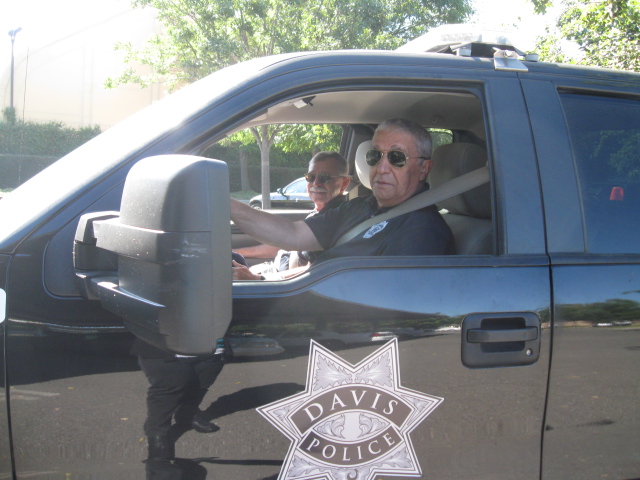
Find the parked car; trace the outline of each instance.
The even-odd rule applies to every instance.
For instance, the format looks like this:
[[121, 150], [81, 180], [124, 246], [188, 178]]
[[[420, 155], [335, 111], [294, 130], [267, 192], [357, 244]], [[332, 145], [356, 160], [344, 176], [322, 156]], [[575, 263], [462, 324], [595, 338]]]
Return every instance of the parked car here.
[[[292, 181], [287, 186], [279, 188], [274, 192], [270, 192], [271, 208], [290, 209], [300, 209], [311, 210], [315, 207], [308, 194], [307, 189], [307, 183], [304, 177]], [[252, 208], [258, 209], [262, 209], [262, 196], [258, 195], [251, 198], [249, 203]]]
[[[638, 407], [640, 324], [640, 155], [640, 73], [539, 62], [500, 39], [472, 41], [468, 31], [417, 49], [419, 41], [397, 51], [304, 52], [260, 58], [226, 68], [171, 95], [85, 144], [13, 191], [0, 202], [0, 394], [0, 478], [150, 478], [144, 434], [147, 382], [129, 348], [134, 336], [180, 355], [208, 355], [219, 338], [249, 331], [274, 339], [340, 325], [337, 337], [365, 324], [380, 332], [444, 332], [331, 349], [308, 337], [308, 350], [226, 364], [203, 403], [221, 429], [216, 433], [181, 432], [175, 446], [179, 460], [159, 465], [176, 478], [256, 479], [379, 478], [550, 480], [640, 477], [640, 411]], [[429, 185], [441, 191], [466, 172], [485, 171], [488, 182], [437, 203], [454, 234], [458, 253], [447, 256], [350, 257], [326, 261], [289, 280], [232, 282], [229, 250], [253, 242], [229, 218], [229, 182], [226, 162], [200, 156], [212, 145], [238, 130], [268, 124], [332, 123], [343, 127], [342, 150], [354, 179], [375, 126], [391, 117], [406, 117], [437, 133], [447, 131], [451, 142], [433, 151]], [[615, 321], [632, 322], [616, 328], [586, 328]], [[276, 211], [278, 215], [303, 219], [304, 212]]]

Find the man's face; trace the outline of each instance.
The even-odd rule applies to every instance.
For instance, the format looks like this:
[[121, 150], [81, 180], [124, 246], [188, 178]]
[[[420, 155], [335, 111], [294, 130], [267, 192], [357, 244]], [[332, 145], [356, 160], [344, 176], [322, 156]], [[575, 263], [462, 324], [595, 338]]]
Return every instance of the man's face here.
[[[327, 203], [334, 198], [344, 192], [350, 181], [348, 177], [340, 177], [340, 173], [337, 161], [331, 157], [322, 161], [309, 163], [309, 172], [316, 175], [315, 182], [307, 182], [307, 191], [311, 199], [314, 203], [318, 211], [322, 210]], [[319, 177], [320, 173], [326, 173], [332, 176], [328, 183], [321, 183]]]
[[[370, 168], [370, 181], [373, 193], [380, 207], [390, 207], [400, 204], [412, 196], [426, 178], [432, 165], [432, 161], [419, 159], [415, 141], [412, 135], [396, 129], [387, 129], [376, 132], [372, 140], [372, 147], [385, 153], [379, 163]], [[386, 153], [393, 150], [400, 151], [409, 157], [404, 167], [396, 168], [390, 164]]]

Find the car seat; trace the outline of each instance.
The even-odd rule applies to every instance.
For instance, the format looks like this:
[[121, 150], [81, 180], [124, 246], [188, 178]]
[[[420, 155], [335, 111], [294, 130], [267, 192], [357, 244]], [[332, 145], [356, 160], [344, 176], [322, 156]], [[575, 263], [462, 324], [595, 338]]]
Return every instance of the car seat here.
[[369, 166], [366, 162], [366, 152], [371, 149], [372, 141], [370, 140], [366, 140], [359, 145], [356, 151], [355, 158], [355, 168], [358, 182], [352, 182], [352, 186], [349, 192], [349, 199], [355, 198], [355, 197], [368, 195], [372, 193], [369, 176]]
[[[438, 203], [438, 207], [447, 211], [442, 215], [454, 234], [457, 255], [488, 255], [493, 253], [493, 236], [491, 198], [490, 183], [482, 185]], [[485, 149], [477, 145], [468, 143], [454, 143], [441, 146], [435, 149], [432, 156], [433, 166], [428, 178], [431, 187], [435, 188], [454, 178], [477, 169], [487, 164], [487, 155]]]

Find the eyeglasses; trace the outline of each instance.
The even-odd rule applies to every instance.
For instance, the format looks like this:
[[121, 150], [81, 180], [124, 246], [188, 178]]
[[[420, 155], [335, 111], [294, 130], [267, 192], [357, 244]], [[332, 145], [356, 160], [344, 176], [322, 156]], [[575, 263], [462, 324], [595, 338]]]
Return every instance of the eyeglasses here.
[[305, 180], [309, 183], [314, 183], [317, 178], [322, 185], [329, 182], [334, 178], [343, 178], [343, 176], [336, 176], [325, 173], [316, 174], [309, 172], [304, 175]]
[[386, 152], [381, 151], [376, 149], [368, 150], [365, 156], [367, 164], [370, 166], [374, 166], [378, 164], [386, 153], [389, 163], [393, 166], [397, 168], [401, 168], [405, 166], [409, 158], [418, 158], [427, 159], [427, 157], [418, 156], [416, 157], [410, 157], [403, 152], [394, 150]]

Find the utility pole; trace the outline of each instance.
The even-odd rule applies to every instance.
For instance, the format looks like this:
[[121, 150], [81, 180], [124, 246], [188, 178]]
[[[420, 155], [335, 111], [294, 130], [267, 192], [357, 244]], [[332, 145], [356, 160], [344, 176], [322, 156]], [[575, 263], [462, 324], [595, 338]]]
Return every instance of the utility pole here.
[[22, 30], [22, 26], [14, 30], [11, 30], [8, 32], [11, 39], [11, 61], [10, 84], [10, 108], [13, 115], [14, 112], [14, 44], [16, 35]]

